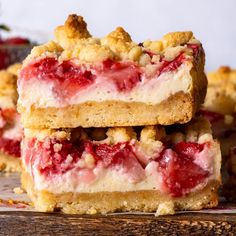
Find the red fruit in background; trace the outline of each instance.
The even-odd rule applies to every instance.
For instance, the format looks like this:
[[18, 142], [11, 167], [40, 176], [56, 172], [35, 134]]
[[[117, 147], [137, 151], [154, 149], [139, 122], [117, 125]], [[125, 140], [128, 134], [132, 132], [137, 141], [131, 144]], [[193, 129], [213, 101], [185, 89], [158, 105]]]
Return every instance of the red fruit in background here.
[[28, 39], [20, 37], [12, 37], [4, 40], [4, 44], [21, 45], [22, 44], [29, 44], [30, 42]]
[[32, 45], [30, 45], [30, 41], [28, 39], [19, 37], [11, 37], [13, 38], [4, 39], [0, 38], [0, 69], [4, 69], [8, 67], [8, 66], [17, 62], [21, 62], [29, 53], [32, 47]]
[[10, 56], [8, 51], [4, 49], [0, 49], [0, 69], [5, 69], [9, 64], [10, 60]]
[[224, 120], [224, 115], [221, 114], [216, 112], [204, 110], [201, 110], [197, 113], [200, 115], [201, 115], [207, 119], [211, 122], [215, 122], [220, 120]]
[[0, 45], [4, 44], [4, 41], [1, 37], [0, 40]]

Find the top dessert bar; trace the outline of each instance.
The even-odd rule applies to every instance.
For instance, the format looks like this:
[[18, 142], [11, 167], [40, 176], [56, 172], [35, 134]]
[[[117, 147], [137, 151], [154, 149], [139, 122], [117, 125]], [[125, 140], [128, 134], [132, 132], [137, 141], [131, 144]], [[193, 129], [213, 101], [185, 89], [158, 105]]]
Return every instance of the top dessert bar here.
[[63, 26], [55, 28], [55, 40], [34, 48], [24, 62], [18, 83], [18, 90], [19, 94], [18, 109], [22, 116], [23, 126], [30, 128], [49, 128], [100, 127], [154, 125], [158, 124], [165, 125], [189, 122], [205, 99], [207, 81], [204, 71], [205, 56], [201, 43], [195, 39], [192, 32], [180, 32], [168, 33], [160, 41], [145, 41], [139, 44], [135, 43], [124, 29], [120, 27], [106, 36], [100, 39], [92, 37], [88, 31], [86, 24], [81, 16], [70, 15]]

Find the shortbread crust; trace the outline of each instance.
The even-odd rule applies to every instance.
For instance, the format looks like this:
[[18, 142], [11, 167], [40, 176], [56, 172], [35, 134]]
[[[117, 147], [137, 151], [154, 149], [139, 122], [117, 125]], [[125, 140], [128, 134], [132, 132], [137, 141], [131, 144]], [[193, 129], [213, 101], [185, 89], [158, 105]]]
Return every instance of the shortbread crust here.
[[142, 212], [156, 212], [161, 204], [172, 205], [166, 209], [167, 214], [176, 210], [199, 210], [203, 208], [210, 208], [218, 206], [218, 197], [217, 192], [220, 182], [215, 180], [213, 180], [203, 189], [180, 198], [171, 198], [168, 196], [155, 191], [150, 190], [127, 192], [111, 192], [89, 193], [76, 194], [76, 193], [53, 194], [46, 191], [39, 191], [35, 189], [31, 176], [27, 173], [23, 171], [22, 178], [22, 185], [32, 200], [36, 210], [43, 212], [61, 211], [68, 214], [95, 214], [100, 213], [104, 214], [117, 211], [122, 212], [128, 211], [131, 212], [135, 211]]
[[[21, 118], [23, 123], [26, 128], [48, 128], [46, 127], [55, 128], [74, 128], [79, 126], [86, 127], [101, 127], [114, 126], [131, 126], [154, 125], [158, 124], [169, 125], [175, 123], [186, 123], [192, 118], [198, 107], [193, 105], [195, 104], [190, 95], [181, 93], [179, 93], [172, 96], [160, 104], [154, 105], [147, 105], [144, 103], [137, 103], [133, 102], [129, 103], [114, 101], [106, 101], [98, 103], [94, 102], [88, 102], [83, 104], [71, 106], [64, 108], [32, 108], [28, 110], [18, 105], [18, 109], [22, 115]], [[202, 96], [197, 96], [194, 98], [198, 99]]]

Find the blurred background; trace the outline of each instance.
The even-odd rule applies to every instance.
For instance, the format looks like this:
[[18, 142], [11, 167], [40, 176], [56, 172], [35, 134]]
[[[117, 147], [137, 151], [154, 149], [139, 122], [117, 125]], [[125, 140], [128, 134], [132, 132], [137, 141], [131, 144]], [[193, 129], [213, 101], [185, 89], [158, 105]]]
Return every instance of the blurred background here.
[[236, 24], [236, 16], [235, 12], [236, 8], [236, 0], [200, 0], [196, 1], [186, 0], [122, 0], [40, 0], [36, 1], [28, 0], [0, 0], [0, 24], [5, 23], [15, 30], [11, 34], [20, 34], [28, 37], [41, 43], [53, 38], [53, 31], [56, 26], [62, 24], [70, 13], [76, 13], [82, 15], [88, 23], [88, 28], [93, 35], [98, 37], [105, 35], [117, 26], [123, 26], [131, 35], [134, 41], [141, 42], [146, 39], [159, 39], [164, 34], [171, 31], [192, 30], [197, 38], [201, 40], [206, 52], [206, 71], [217, 69], [216, 68], [221, 65], [228, 65], [236, 68]]

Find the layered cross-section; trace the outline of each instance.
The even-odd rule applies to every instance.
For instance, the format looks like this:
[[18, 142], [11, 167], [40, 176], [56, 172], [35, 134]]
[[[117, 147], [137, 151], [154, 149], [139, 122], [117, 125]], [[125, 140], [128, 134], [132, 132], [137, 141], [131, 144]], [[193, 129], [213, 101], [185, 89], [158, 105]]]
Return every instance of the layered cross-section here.
[[22, 179], [23, 186], [31, 198], [37, 210], [42, 211], [48, 211], [61, 210], [67, 213], [105, 213], [117, 211], [156, 211], [160, 214], [173, 213], [174, 210], [181, 210], [200, 209], [204, 207], [212, 207], [217, 205], [217, 190], [220, 183], [220, 168], [221, 156], [218, 143], [212, 139], [209, 122], [200, 117], [185, 125], [171, 126], [167, 127], [161, 126], [106, 128], [43, 130], [26, 129], [22, 145], [23, 174]]
[[[5, 70], [0, 71], [0, 170], [11, 171], [20, 171], [20, 143], [23, 132], [22, 128], [20, 124], [20, 119], [19, 115], [16, 110], [17, 94], [16, 86], [17, 78], [16, 74], [13, 74], [15, 70], [12, 66], [8, 71], [3, 71]], [[14, 67], [18, 67], [16, 64]]]
[[59, 26], [55, 31], [55, 40], [41, 46], [34, 48], [24, 63], [18, 83], [19, 100], [18, 104], [24, 126], [30, 128], [74, 128], [79, 126], [86, 127], [101, 127], [130, 126], [183, 123], [190, 121], [205, 97], [207, 81], [204, 72], [204, 53], [201, 43], [193, 37], [192, 32], [176, 32], [167, 34], [160, 41], [148, 41], [138, 44], [132, 41], [130, 35], [120, 27], [101, 39], [93, 38], [88, 31], [82, 17], [71, 14], [63, 26]]
[[227, 197], [230, 201], [236, 201], [236, 193], [235, 189], [236, 185], [236, 150], [236, 117], [235, 113], [236, 103], [236, 71], [226, 66], [222, 66], [217, 70], [213, 72], [208, 73], [208, 88], [203, 110], [200, 111], [201, 115], [207, 118], [211, 123], [213, 132], [213, 136], [219, 140], [221, 145], [221, 150], [223, 158], [222, 164], [223, 182], [223, 196]]

